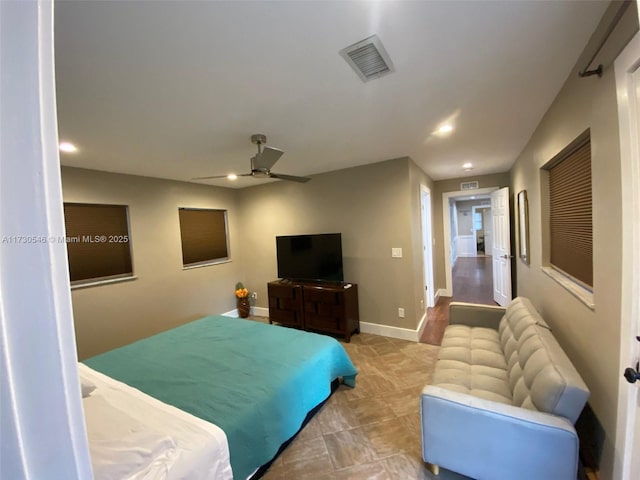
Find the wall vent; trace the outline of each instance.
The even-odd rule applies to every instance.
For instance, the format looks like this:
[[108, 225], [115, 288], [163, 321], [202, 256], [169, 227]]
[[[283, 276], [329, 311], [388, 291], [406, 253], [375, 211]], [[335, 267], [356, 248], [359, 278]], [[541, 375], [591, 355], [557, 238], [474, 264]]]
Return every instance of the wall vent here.
[[340, 54], [354, 70], [363, 82], [379, 78], [394, 71], [393, 65], [389, 56], [377, 35], [374, 35], [341, 50]]
[[464, 182], [460, 184], [460, 190], [464, 191], [465, 190], [469, 190], [478, 189], [479, 187], [478, 181], [473, 181], [469, 182]]

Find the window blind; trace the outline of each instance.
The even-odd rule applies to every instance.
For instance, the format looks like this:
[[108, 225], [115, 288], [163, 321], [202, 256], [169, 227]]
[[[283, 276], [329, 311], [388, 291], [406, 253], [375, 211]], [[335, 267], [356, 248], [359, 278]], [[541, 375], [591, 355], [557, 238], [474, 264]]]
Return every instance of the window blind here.
[[590, 287], [593, 287], [593, 244], [591, 158], [590, 140], [588, 139], [549, 169], [549, 180], [550, 232], [551, 236], [550, 251], [550, 261], [552, 265]]
[[212, 210], [179, 208], [179, 215], [183, 260], [185, 266], [200, 263], [228, 259], [228, 248], [226, 224], [226, 210]]
[[64, 210], [70, 278], [72, 283], [83, 283], [89, 280], [103, 279], [123, 276], [131, 276], [133, 273], [129, 238], [127, 206], [65, 203]]

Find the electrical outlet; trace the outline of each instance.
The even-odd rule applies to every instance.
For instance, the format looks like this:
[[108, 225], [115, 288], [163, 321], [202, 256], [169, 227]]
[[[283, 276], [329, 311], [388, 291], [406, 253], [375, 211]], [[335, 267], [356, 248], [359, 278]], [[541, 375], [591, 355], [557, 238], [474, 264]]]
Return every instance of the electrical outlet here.
[[402, 248], [398, 247], [393, 247], [392, 250], [392, 258], [402, 258], [403, 254], [402, 253]]
[[424, 300], [421, 300], [420, 302], [420, 306], [421, 310], [424, 310]]
[[252, 292], [251, 297], [254, 301], [257, 301], [258, 297], [258, 296], [257, 292]]
[[400, 318], [404, 318], [405, 316], [405, 309], [401, 307], [399, 308], [398, 309], [398, 315]]

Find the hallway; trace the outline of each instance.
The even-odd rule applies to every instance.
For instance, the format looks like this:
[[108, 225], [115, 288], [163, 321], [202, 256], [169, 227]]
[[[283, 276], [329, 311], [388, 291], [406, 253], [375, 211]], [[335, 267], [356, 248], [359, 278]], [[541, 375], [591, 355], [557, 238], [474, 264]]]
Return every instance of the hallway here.
[[459, 257], [452, 271], [453, 297], [440, 297], [436, 305], [428, 309], [427, 316], [427, 323], [419, 342], [434, 345], [441, 345], [444, 330], [448, 324], [448, 311], [451, 301], [496, 305], [493, 299], [493, 289], [492, 256], [480, 256], [478, 257]]

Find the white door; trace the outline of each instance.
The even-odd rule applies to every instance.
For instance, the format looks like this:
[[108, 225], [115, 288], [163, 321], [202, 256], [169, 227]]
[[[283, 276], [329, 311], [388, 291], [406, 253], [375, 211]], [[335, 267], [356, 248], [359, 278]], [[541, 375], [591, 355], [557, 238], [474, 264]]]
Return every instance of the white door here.
[[426, 307], [433, 307], [435, 303], [435, 296], [433, 278], [433, 237], [432, 232], [431, 203], [430, 190], [425, 186], [421, 184], [421, 204], [422, 216], [423, 238], [424, 277], [425, 279], [426, 303]]
[[512, 300], [511, 283], [511, 264], [510, 229], [509, 198], [509, 188], [505, 187], [492, 193], [491, 198], [493, 237], [492, 254], [493, 276], [493, 297], [495, 302], [502, 306], [506, 306]]
[[640, 382], [637, 378], [640, 356], [640, 299], [638, 295], [640, 288], [640, 32], [631, 41], [615, 61], [615, 70], [620, 133], [622, 192], [622, 214], [623, 220], [622, 243], [623, 250], [621, 312], [620, 367], [626, 378], [620, 377], [616, 442], [615, 449], [620, 452], [614, 465], [614, 477], [623, 480], [640, 479]]

